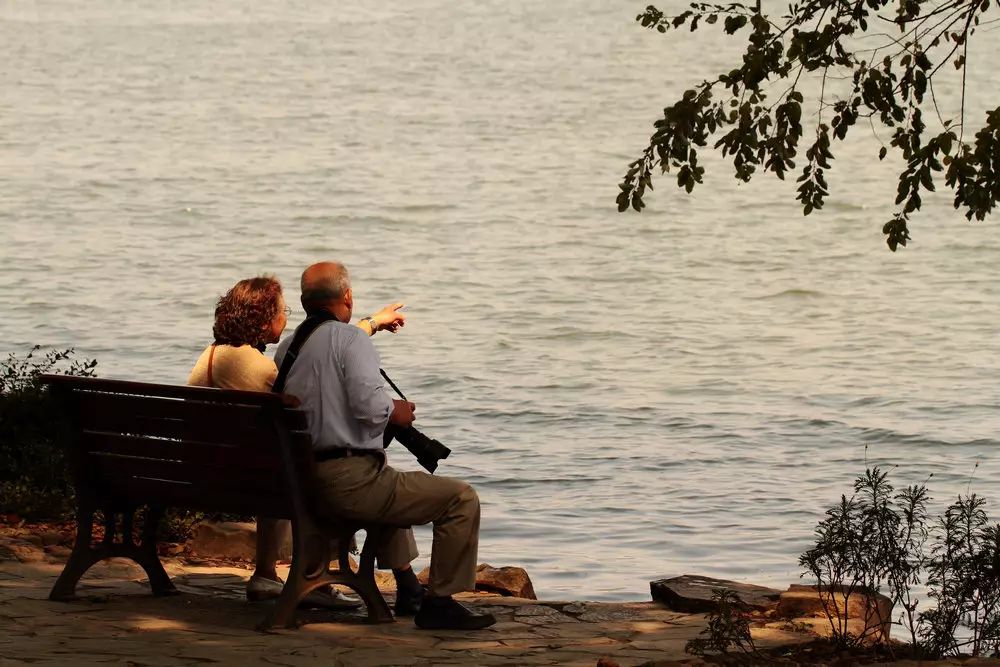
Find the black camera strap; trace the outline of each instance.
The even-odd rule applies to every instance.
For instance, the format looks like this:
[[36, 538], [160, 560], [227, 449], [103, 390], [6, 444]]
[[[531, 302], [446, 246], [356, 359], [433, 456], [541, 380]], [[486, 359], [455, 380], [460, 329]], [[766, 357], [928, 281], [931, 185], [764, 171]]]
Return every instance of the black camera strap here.
[[272, 387], [273, 393], [283, 393], [289, 372], [304, 344], [320, 325], [333, 321], [339, 321], [335, 316], [326, 311], [320, 311], [308, 316], [298, 327], [289, 346], [284, 355], [280, 369]]

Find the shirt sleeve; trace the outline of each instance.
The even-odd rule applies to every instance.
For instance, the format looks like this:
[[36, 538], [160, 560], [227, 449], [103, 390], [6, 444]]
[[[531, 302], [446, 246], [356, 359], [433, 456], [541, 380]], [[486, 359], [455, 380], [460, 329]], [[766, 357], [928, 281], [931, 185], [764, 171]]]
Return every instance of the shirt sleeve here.
[[345, 387], [350, 408], [355, 419], [368, 431], [367, 435], [372, 440], [384, 432], [393, 408], [393, 401], [387, 392], [379, 374], [380, 360], [376, 349], [369, 339], [358, 329], [355, 335], [348, 336], [342, 358]]

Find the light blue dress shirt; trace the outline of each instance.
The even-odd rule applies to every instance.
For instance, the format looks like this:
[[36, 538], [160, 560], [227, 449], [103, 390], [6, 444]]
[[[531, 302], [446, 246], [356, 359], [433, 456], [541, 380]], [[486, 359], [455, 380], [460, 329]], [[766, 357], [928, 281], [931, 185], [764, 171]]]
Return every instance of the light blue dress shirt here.
[[[384, 432], [394, 405], [379, 374], [380, 358], [368, 335], [356, 326], [337, 322], [327, 322], [317, 328], [302, 347], [287, 377], [284, 391], [299, 398], [307, 418], [308, 430], [316, 450], [335, 448], [382, 449]], [[279, 368], [293, 337], [288, 335], [277, 347], [275, 361]]]

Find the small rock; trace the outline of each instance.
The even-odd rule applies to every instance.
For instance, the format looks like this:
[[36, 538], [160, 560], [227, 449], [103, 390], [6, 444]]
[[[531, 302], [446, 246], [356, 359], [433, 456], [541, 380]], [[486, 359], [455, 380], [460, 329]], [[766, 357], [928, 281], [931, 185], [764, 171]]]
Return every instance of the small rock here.
[[716, 609], [716, 603], [712, 600], [713, 590], [723, 588], [735, 591], [750, 609], [761, 611], [775, 608], [782, 591], [750, 584], [695, 575], [684, 575], [679, 577], [658, 580], [650, 582], [650, 589], [653, 600], [662, 603], [672, 610], [684, 613], [699, 614], [709, 613]]
[[5, 540], [0, 542], [0, 560], [16, 560], [23, 563], [34, 562], [38, 562], [44, 560], [45, 555], [43, 551], [35, 545], [23, 540]]

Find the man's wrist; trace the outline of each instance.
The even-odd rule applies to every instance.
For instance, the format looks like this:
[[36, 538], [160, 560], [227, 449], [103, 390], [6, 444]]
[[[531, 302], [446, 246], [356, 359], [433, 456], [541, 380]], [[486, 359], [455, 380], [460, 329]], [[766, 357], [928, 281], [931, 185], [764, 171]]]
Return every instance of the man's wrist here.
[[367, 316], [360, 321], [366, 322], [370, 332], [370, 336], [374, 335], [378, 329], [378, 325], [377, 324], [372, 316]]

